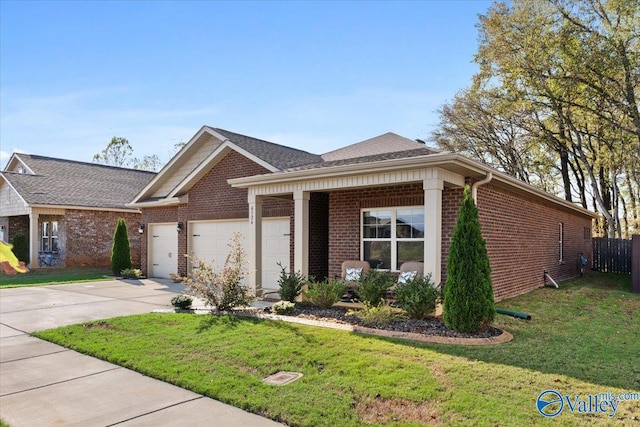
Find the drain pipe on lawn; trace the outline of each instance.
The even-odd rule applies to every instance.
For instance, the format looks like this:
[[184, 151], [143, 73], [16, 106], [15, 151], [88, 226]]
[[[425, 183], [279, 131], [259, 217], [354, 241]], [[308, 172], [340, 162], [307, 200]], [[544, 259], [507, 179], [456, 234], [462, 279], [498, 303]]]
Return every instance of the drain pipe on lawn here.
[[[555, 280], [550, 276], [546, 270], [544, 270], [544, 282], [545, 286], [552, 286], [556, 288], [559, 288], [559, 286]], [[548, 279], [551, 283], [551, 285], [546, 284]]]
[[477, 188], [490, 182], [491, 181], [493, 176], [491, 171], [489, 171], [484, 179], [480, 181], [478, 181], [472, 184], [471, 189], [472, 197], [474, 201], [474, 202], [477, 206]]

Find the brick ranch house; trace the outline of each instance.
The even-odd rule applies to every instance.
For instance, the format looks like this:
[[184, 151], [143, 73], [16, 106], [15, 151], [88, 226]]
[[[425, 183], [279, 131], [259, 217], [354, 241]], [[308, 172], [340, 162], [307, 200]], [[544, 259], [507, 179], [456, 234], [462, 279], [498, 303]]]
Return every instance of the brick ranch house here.
[[110, 266], [110, 261], [113, 235], [118, 217], [124, 217], [127, 224], [133, 264], [140, 265], [140, 235], [138, 231], [141, 216], [139, 210], [124, 206], [156, 175], [152, 172], [128, 169], [20, 153], [14, 153], [0, 175], [0, 238], [8, 242], [17, 234], [21, 233], [28, 237], [30, 252], [30, 268], [54, 266]]
[[338, 276], [344, 260], [367, 260], [374, 267], [396, 271], [404, 261], [422, 261], [436, 283], [445, 281], [448, 250], [465, 184], [471, 184], [476, 196], [483, 236], [487, 242], [496, 300], [512, 297], [544, 285], [544, 271], [559, 281], [579, 274], [579, 253], [591, 258], [591, 225], [595, 214], [458, 154], [436, 151], [420, 143], [389, 133], [321, 155], [316, 155], [205, 125], [128, 206], [140, 209], [146, 229], [141, 248], [142, 270], [151, 277], [167, 277], [172, 271], [185, 275], [191, 267], [185, 254], [221, 264], [226, 257], [229, 239], [234, 231], [242, 232], [250, 263], [249, 285], [259, 294], [277, 290], [278, 264], [317, 278]]

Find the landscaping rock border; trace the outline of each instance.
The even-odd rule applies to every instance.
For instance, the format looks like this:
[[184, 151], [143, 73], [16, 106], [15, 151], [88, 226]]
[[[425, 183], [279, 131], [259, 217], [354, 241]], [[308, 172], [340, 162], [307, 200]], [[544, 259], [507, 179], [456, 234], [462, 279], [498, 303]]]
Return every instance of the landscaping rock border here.
[[[505, 330], [499, 329], [501, 333], [495, 336], [479, 338], [473, 337], [455, 337], [409, 332], [395, 331], [365, 327], [357, 325], [297, 317], [295, 316], [279, 315], [265, 312], [261, 310], [252, 309], [235, 311], [231, 314], [242, 316], [273, 320], [281, 320], [285, 322], [347, 331], [374, 336], [390, 338], [395, 338], [413, 341], [428, 343], [477, 346], [482, 345], [495, 345], [505, 343], [513, 340], [514, 336]], [[198, 309], [194, 310], [186, 310], [177, 309], [173, 310], [157, 310], [165, 312], [188, 312], [200, 314], [217, 314], [209, 310]]]

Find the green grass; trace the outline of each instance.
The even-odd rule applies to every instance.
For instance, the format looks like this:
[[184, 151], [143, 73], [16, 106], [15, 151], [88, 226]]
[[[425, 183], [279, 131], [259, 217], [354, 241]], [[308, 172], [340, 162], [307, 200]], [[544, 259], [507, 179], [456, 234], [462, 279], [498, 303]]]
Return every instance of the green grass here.
[[71, 283], [106, 280], [112, 280], [114, 277], [106, 278], [105, 275], [111, 274], [107, 267], [69, 267], [67, 268], [41, 268], [32, 270], [28, 273], [22, 274], [8, 275], [4, 273], [0, 273], [0, 288], [4, 288], [28, 286], [38, 286], [54, 284]]
[[[566, 410], [556, 418], [543, 418], [535, 408], [536, 397], [544, 390], [554, 389], [563, 394], [579, 395], [640, 390], [640, 296], [631, 294], [629, 276], [596, 274], [580, 281], [561, 284], [561, 289], [540, 289], [521, 297], [499, 302], [499, 306], [532, 314], [531, 322], [500, 315], [495, 324], [512, 332], [516, 338], [511, 342], [497, 346], [480, 347], [426, 344], [366, 336], [340, 331], [241, 317], [177, 314], [151, 314], [118, 318], [40, 332], [37, 336], [115, 363], [293, 426], [337, 426], [382, 425], [405, 426], [432, 424], [461, 426], [584, 425], [637, 425], [640, 414], [640, 402], [621, 402], [615, 417], [573, 414]], [[262, 384], [263, 378], [280, 370], [302, 372], [305, 376], [290, 385], [279, 387]]]

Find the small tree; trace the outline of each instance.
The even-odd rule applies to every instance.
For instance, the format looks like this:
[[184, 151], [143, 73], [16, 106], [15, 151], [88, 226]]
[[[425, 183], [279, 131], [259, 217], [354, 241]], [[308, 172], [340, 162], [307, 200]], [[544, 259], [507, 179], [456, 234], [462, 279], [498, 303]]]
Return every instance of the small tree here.
[[130, 252], [130, 246], [126, 224], [124, 218], [119, 218], [116, 227], [113, 239], [112, 253], [111, 258], [111, 270], [115, 276], [119, 276], [123, 270], [130, 269], [132, 266]]
[[17, 233], [13, 238], [11, 242], [13, 246], [12, 250], [16, 257], [19, 261], [23, 261], [25, 264], [29, 264], [30, 259], [29, 248], [29, 244], [26, 236], [22, 233]]
[[218, 272], [210, 263], [191, 257], [192, 262], [196, 265], [190, 277], [184, 280], [192, 295], [204, 299], [205, 305], [218, 311], [226, 311], [241, 306], [248, 306], [255, 298], [247, 287], [240, 282], [247, 276], [246, 263], [246, 254], [241, 242], [242, 234], [235, 232], [228, 246], [230, 250], [225, 261], [224, 267]]
[[464, 196], [450, 246], [447, 267], [447, 278], [445, 286], [443, 308], [443, 318], [446, 325], [459, 332], [475, 332], [487, 329], [495, 316], [495, 310], [489, 260], [484, 240], [481, 235], [478, 211], [471, 195], [469, 185], [464, 188]]

